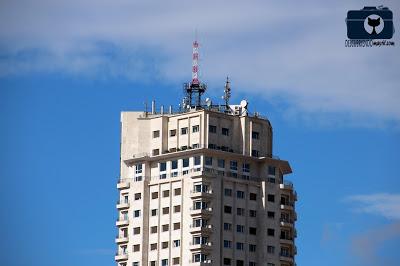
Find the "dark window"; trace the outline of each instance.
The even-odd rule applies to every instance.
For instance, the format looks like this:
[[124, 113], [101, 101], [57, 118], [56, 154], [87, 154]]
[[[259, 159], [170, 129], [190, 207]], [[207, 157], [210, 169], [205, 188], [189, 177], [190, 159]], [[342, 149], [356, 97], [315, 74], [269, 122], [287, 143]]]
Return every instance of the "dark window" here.
[[249, 230], [249, 234], [254, 235], [256, 235], [256, 228], [254, 227], [250, 227]]
[[157, 131], [153, 131], [153, 138], [158, 138], [160, 136], [160, 132], [158, 129]]
[[238, 189], [237, 194], [237, 198], [244, 199], [245, 195], [244, 191], [239, 191]]
[[249, 252], [256, 252], [256, 245], [253, 244], [249, 244]]
[[230, 214], [232, 213], [232, 207], [230, 206], [226, 206], [225, 204], [224, 208], [224, 212]]
[[160, 154], [160, 153], [159, 149], [153, 149], [152, 153], [154, 157], [155, 156], [156, 156]]
[[157, 214], [157, 209], [152, 209], [151, 212], [151, 216], [156, 216]]
[[164, 190], [163, 193], [163, 197], [169, 197], [169, 190]]
[[249, 216], [252, 217], [256, 217], [257, 213], [257, 211], [255, 210], [249, 210]]
[[242, 260], [236, 260], [236, 266], [244, 266], [244, 261]]
[[226, 188], [224, 190], [224, 195], [226, 196], [230, 196], [228, 197], [232, 196], [232, 189]]
[[243, 208], [237, 208], [237, 215], [240, 216], [244, 216], [245, 214], [245, 209]]
[[227, 128], [222, 128], [222, 135], [229, 136], [229, 129]]
[[199, 131], [199, 125], [194, 125], [196, 126], [192, 126], [192, 132], [195, 133]]
[[243, 250], [244, 248], [244, 244], [241, 242], [237, 242], [236, 245], [236, 249], [239, 250]]
[[194, 165], [201, 165], [201, 157], [199, 156], [195, 156], [194, 159]]
[[136, 200], [140, 200], [141, 198], [141, 193], [135, 193], [134, 196], [135, 201]]
[[244, 226], [242, 225], [237, 225], [237, 230], [236, 231], [240, 233], [244, 233]]
[[225, 160], [223, 159], [218, 159], [218, 167], [221, 168], [225, 168]]
[[268, 194], [268, 201], [271, 202], [275, 202], [275, 195], [271, 194]]
[[250, 193], [250, 200], [256, 201], [257, 199], [257, 194], [255, 193]]
[[188, 131], [188, 128], [186, 127], [182, 128], [181, 129], [181, 133], [182, 135], [186, 135]]
[[268, 218], [272, 218], [272, 220], [275, 216], [275, 212], [271, 211], [269, 211], [267, 212]]
[[153, 192], [152, 195], [152, 199], [157, 199], [158, 197], [158, 192]]
[[224, 248], [231, 248], [232, 246], [232, 241], [226, 240], [224, 240]]
[[270, 236], [274, 236], [275, 234], [275, 233], [274, 229], [272, 229], [268, 228], [267, 231], [267, 235]]
[[185, 158], [181, 161], [183, 161], [183, 167], [189, 167], [189, 158]]
[[276, 167], [272, 166], [269, 166], [268, 169], [268, 174], [270, 175], [274, 175], [275, 176], [276, 171]]
[[257, 150], [252, 150], [252, 156], [255, 157], [259, 157], [259, 151]]
[[209, 125], [209, 132], [212, 133], [216, 133], [217, 131], [217, 130], [216, 126], [212, 125]]
[[177, 195], [181, 195], [181, 188], [175, 188], [174, 191], [174, 195], [177, 196]]
[[273, 254], [275, 253], [275, 247], [273, 246], [267, 246], [267, 252]]
[[166, 162], [161, 162], [159, 165], [159, 171], [162, 171], [160, 172], [165, 171], [166, 171]]
[[230, 223], [224, 223], [224, 230], [227, 231], [231, 231], [232, 229], [232, 224]]
[[252, 139], [259, 139], [259, 132], [253, 131], [252, 132]]
[[171, 162], [171, 168], [174, 170], [178, 168], [178, 161], [176, 160], [172, 161]]
[[176, 136], [176, 129], [172, 129], [174, 130], [170, 130], [170, 137]]
[[205, 157], [205, 165], [210, 166], [212, 166], [212, 157]]
[[224, 265], [231, 265], [231, 259], [229, 258], [224, 258]]

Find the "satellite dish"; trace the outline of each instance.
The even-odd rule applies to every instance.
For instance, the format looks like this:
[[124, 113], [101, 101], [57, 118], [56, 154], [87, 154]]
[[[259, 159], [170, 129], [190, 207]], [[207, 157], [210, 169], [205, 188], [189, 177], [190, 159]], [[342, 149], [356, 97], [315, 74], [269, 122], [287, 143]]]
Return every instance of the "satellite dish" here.
[[242, 100], [240, 103], [240, 105], [243, 109], [247, 109], [248, 103], [246, 100]]
[[205, 102], [206, 100], [206, 104], [209, 108], [210, 107], [212, 103], [210, 99], [211, 98], [206, 98]]

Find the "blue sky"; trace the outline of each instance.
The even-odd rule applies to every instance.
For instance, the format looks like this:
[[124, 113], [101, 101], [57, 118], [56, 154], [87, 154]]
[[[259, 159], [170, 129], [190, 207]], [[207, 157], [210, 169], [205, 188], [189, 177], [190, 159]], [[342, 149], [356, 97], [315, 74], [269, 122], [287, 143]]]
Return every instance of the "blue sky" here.
[[[119, 168], [119, 113], [124, 110], [143, 110], [143, 102], [156, 99], [158, 104], [177, 106], [181, 99], [182, 83], [190, 80], [191, 48], [195, 28], [199, 31], [201, 79], [208, 84], [208, 96], [216, 100], [221, 96], [226, 75], [231, 76], [233, 93], [232, 103], [248, 98], [250, 110], [260, 112], [269, 118], [274, 128], [274, 154], [290, 161], [294, 172], [288, 178], [294, 182], [299, 196], [297, 206], [298, 218], [297, 265], [399, 265], [400, 256], [396, 248], [400, 245], [400, 172], [398, 168], [400, 153], [399, 58], [399, 33], [394, 35], [395, 47], [377, 48], [345, 48], [346, 30], [344, 20], [348, 9], [358, 9], [365, 5], [386, 5], [393, 10], [396, 30], [399, 24], [400, 8], [398, 2], [338, 1], [321, 5], [313, 0], [300, 5], [289, 1], [244, 3], [232, 1], [228, 4], [205, 2], [196, 4], [173, 1], [167, 4], [161, 2], [105, 1], [82, 2], [18, 1], [0, 3], [0, 156], [2, 164], [0, 170], [0, 192], [2, 248], [1, 259], [4, 265], [45, 266], [113, 265], [117, 191], [116, 184]], [[194, 14], [207, 14], [194, 20]]]

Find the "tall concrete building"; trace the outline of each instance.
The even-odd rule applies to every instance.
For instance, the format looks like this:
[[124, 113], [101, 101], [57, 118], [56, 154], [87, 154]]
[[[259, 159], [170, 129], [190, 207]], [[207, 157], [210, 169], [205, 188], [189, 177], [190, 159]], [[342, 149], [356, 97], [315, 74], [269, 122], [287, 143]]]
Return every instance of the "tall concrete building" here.
[[245, 99], [238, 105], [229, 105], [230, 91], [229, 80], [225, 86], [224, 105], [214, 105], [208, 98], [203, 105], [200, 99], [206, 88], [197, 78], [197, 42], [194, 42], [194, 58], [192, 82], [185, 85], [186, 96], [179, 112], [173, 112], [171, 107], [166, 113], [162, 108], [158, 113], [153, 102], [151, 112], [122, 112], [121, 117], [121, 154], [120, 177], [117, 186], [119, 192], [117, 228], [118, 232], [116, 239], [117, 251], [115, 258], [118, 266], [222, 265], [251, 266], [294, 266], [295, 262], [296, 247], [294, 241], [296, 234], [295, 224], [296, 214], [294, 207], [297, 196], [292, 184], [285, 179], [285, 175], [292, 173], [289, 163], [274, 156], [272, 150], [272, 127], [269, 120], [257, 114], [250, 114]]

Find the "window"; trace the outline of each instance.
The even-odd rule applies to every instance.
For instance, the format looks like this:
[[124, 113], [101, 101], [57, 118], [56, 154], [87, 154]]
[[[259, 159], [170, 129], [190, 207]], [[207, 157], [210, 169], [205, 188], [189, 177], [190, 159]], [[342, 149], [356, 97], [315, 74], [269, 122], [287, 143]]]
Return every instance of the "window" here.
[[229, 258], [224, 258], [224, 265], [231, 265], [231, 259]]
[[275, 176], [276, 172], [276, 167], [272, 166], [269, 166], [268, 169], [268, 175], [272, 175]]
[[181, 205], [178, 205], [174, 206], [174, 213], [179, 213], [181, 210]]
[[161, 266], [168, 266], [168, 259], [162, 259], [161, 262]]
[[140, 227], [135, 227], [133, 230], [133, 234], [135, 235], [140, 234]]
[[169, 230], [169, 224], [166, 224], [162, 225], [162, 232], [170, 231]]
[[135, 218], [140, 217], [141, 211], [139, 210], [134, 210], [134, 216]]
[[267, 266], [275, 266], [275, 264], [273, 263], [267, 263]]
[[157, 250], [157, 243], [154, 243], [150, 245], [150, 250]]
[[216, 126], [212, 125], [209, 125], [209, 132], [212, 133], [216, 133], [217, 131], [217, 130]]
[[156, 266], [156, 261], [151, 261], [150, 264], [150, 266]]
[[205, 157], [205, 165], [208, 166], [212, 166], [212, 157]]
[[132, 266], [139, 266], [139, 262], [133, 262]]
[[245, 209], [243, 208], [237, 208], [237, 215], [240, 216], [244, 216], [245, 214]]
[[256, 228], [254, 227], [249, 227], [249, 234], [254, 235], [256, 235]]
[[244, 250], [244, 244], [241, 242], [237, 242], [236, 245], [236, 249], [239, 250]]
[[230, 161], [230, 170], [235, 171], [237, 171], [238, 167], [238, 162], [236, 161]]
[[152, 209], [151, 212], [151, 216], [157, 216], [157, 209]]
[[153, 149], [152, 153], [154, 157], [155, 156], [156, 156], [160, 154], [159, 149]]
[[229, 129], [227, 128], [222, 128], [222, 135], [229, 136]]
[[244, 191], [242, 191], [238, 190], [236, 194], [237, 194], [237, 198], [242, 199], [244, 199], [245, 195]]
[[192, 148], [195, 149], [199, 148], [199, 144], [197, 143], [196, 143], [192, 145]]
[[208, 192], [208, 185], [207, 185], [200, 183], [196, 183], [198, 184], [194, 184], [194, 192]]
[[252, 132], [252, 139], [259, 139], [259, 132], [253, 131]]
[[208, 206], [207, 202], [199, 201], [195, 201], [193, 204], [193, 209], [197, 210], [202, 209], [207, 209], [208, 207]]
[[267, 214], [268, 218], [274, 219], [275, 217], [275, 212], [271, 211], [268, 211]]
[[166, 242], [162, 242], [161, 245], [162, 249], [164, 249], [168, 248], [169, 244], [168, 246], [168, 241], [164, 241]]
[[199, 125], [196, 125], [192, 126], [192, 132], [195, 133], [199, 131]]
[[135, 167], [135, 175], [142, 174], [142, 169], [143, 171], [142, 164], [136, 164]]
[[250, 171], [250, 164], [248, 163], [243, 163], [242, 168], [243, 173], [249, 173]]
[[250, 193], [250, 200], [255, 201], [257, 200], [257, 194], [255, 193]]
[[249, 216], [252, 217], [256, 217], [257, 215], [257, 211], [255, 210], [249, 210]]
[[178, 222], [173, 224], [173, 229], [175, 230], [179, 230], [180, 228], [180, 223]]
[[173, 265], [179, 265], [180, 263], [180, 257], [177, 257], [173, 258]]
[[225, 160], [223, 159], [218, 159], [218, 167], [221, 168], [225, 168]]
[[169, 207], [164, 207], [162, 210], [163, 215], [169, 214]]
[[133, 252], [139, 252], [140, 250], [140, 246], [138, 243], [137, 245], [133, 245]]
[[217, 149], [217, 148], [216, 144], [209, 143], [208, 146], [209, 149]]
[[170, 130], [170, 137], [176, 136], [176, 129], [172, 129], [174, 130]]
[[224, 223], [224, 230], [227, 231], [231, 231], [232, 229], [232, 224], [230, 223]]
[[183, 164], [183, 168], [188, 167], [189, 167], [189, 158], [185, 158], [183, 159], [182, 160]]
[[202, 219], [193, 219], [193, 227], [206, 227], [208, 222], [206, 221], [208, 220]]
[[207, 255], [200, 253], [196, 253], [198, 254], [194, 254], [193, 257], [193, 262], [205, 262], [207, 259]]
[[273, 246], [268, 245], [267, 248], [267, 252], [271, 254], [274, 254], [275, 252], [275, 247]]
[[157, 199], [158, 197], [158, 192], [152, 192], [151, 197], [153, 199]]
[[188, 128], [186, 127], [182, 128], [181, 129], [181, 135], [186, 135], [188, 131]]
[[178, 161], [176, 160], [172, 161], [171, 162], [171, 169], [174, 170], [178, 168]]
[[160, 162], [159, 165], [159, 171], [161, 172], [166, 171], [166, 162]]
[[268, 196], [268, 201], [271, 202], [275, 202], [275, 195], [271, 194], [268, 194], [267, 198]]
[[174, 195], [176, 196], [181, 195], [181, 188], [175, 188], [174, 191]]
[[158, 130], [154, 131], [153, 132], [153, 138], [158, 138], [160, 135], [160, 131]]
[[231, 248], [232, 246], [232, 241], [228, 240], [224, 240], [224, 248]]
[[249, 244], [249, 252], [256, 252], [256, 245], [253, 244]]
[[164, 190], [163, 193], [163, 197], [169, 197], [169, 190]]
[[242, 260], [236, 260], [236, 266], [244, 266], [244, 261]]
[[135, 201], [136, 200], [140, 200], [141, 198], [141, 193], [135, 193], [134, 196]]
[[224, 195], [226, 196], [230, 196], [228, 197], [232, 196], [232, 189], [229, 188], [225, 188], [224, 191]]
[[256, 262], [250, 261], [249, 262], [249, 266], [256, 266]]
[[173, 247], [180, 247], [180, 240], [174, 240], [173, 243]]
[[270, 236], [274, 236], [275, 234], [275, 230], [270, 228], [268, 228], [267, 231], [267, 235]]
[[253, 148], [252, 152], [252, 156], [255, 157], [259, 157], [259, 151], [258, 150], [254, 150]]
[[201, 165], [201, 157], [199, 156], [195, 156], [194, 159], [194, 165], [196, 166]]
[[158, 229], [157, 231], [157, 226], [152, 226], [150, 229], [150, 231], [153, 235], [153, 233], [157, 233]]
[[244, 233], [244, 225], [239, 225], [235, 226], [237, 227], [236, 231], [239, 233]]
[[142, 176], [140, 175], [141, 176], [136, 176], [134, 177], [134, 181], [137, 182], [142, 181]]
[[224, 208], [224, 212], [230, 214], [232, 213], [232, 207], [230, 206], [225, 205]]

